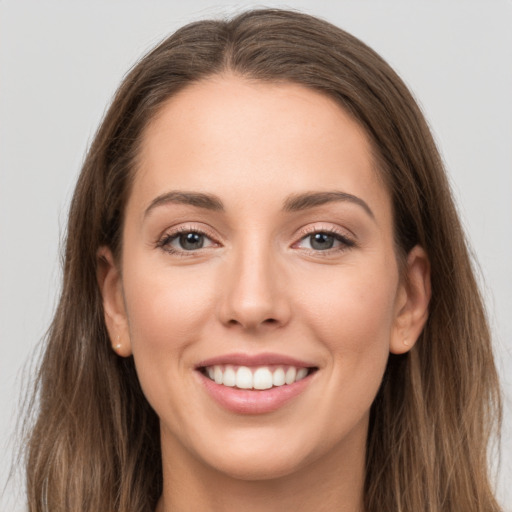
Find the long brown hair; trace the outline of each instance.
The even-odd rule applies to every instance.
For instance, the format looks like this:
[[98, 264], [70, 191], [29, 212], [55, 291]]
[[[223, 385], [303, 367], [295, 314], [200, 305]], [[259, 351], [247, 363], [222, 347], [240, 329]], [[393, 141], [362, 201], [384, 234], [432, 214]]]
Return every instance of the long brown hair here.
[[304, 14], [280, 10], [257, 10], [243, 13], [230, 20], [195, 22], [179, 30], [144, 57], [124, 79], [92, 143], [76, 187], [69, 214], [61, 298], [49, 333], [36, 384], [37, 415], [28, 442], [26, 454], [29, 511], [34, 512], [153, 511], [163, 488], [158, 419], [141, 392], [132, 358], [122, 359], [114, 355], [104, 322], [101, 296], [96, 279], [98, 247], [106, 245], [118, 256], [122, 248], [121, 229], [142, 132], [164, 101], [189, 84], [226, 71], [255, 80], [293, 82], [331, 96], [362, 125], [371, 140], [380, 173], [392, 197], [397, 254], [399, 261], [417, 243], [426, 250], [432, 268], [432, 297], [428, 322], [416, 345], [406, 355], [391, 355], [379, 393], [372, 407], [366, 457], [365, 512], [385, 511], [408, 512], [499, 511], [488, 479], [488, 441], [501, 419], [500, 395], [485, 313], [443, 166], [427, 124], [408, 89], [382, 58], [356, 38], [329, 23]]

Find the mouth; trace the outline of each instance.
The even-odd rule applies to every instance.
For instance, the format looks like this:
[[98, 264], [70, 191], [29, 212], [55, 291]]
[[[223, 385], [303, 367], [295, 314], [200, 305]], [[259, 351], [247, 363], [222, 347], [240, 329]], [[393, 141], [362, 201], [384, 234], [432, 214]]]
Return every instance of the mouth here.
[[221, 407], [237, 414], [264, 414], [276, 411], [305, 393], [307, 389], [313, 386], [314, 374], [319, 371], [320, 367], [284, 355], [272, 354], [249, 355], [243, 354], [231, 354], [206, 360], [197, 365], [196, 369], [199, 380], [207, 394]]
[[252, 366], [225, 364], [205, 365], [197, 369], [207, 378], [219, 385], [244, 390], [257, 390], [261, 391], [291, 385], [302, 380], [317, 370], [317, 367], [310, 367], [286, 365], [274, 365]]

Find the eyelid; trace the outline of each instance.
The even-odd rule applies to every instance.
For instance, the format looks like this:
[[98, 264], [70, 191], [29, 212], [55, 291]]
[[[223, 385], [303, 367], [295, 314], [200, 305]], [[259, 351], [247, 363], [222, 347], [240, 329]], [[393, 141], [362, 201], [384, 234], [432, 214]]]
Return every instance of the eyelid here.
[[[203, 224], [198, 225], [197, 223], [188, 223], [170, 227], [169, 227], [160, 234], [154, 244], [154, 246], [174, 255], [183, 256], [193, 256], [202, 251], [210, 249], [211, 247], [220, 246], [221, 244], [218, 239], [219, 237], [212, 233], [210, 229]], [[169, 242], [176, 240], [182, 233], [197, 233], [209, 239], [212, 243], [212, 245], [189, 251], [171, 247]]]
[[[346, 230], [332, 225], [326, 225], [321, 223], [319, 224], [309, 225], [301, 229], [296, 235], [296, 241], [292, 244], [292, 248], [302, 249], [313, 253], [325, 255], [346, 250], [356, 246], [356, 236]], [[298, 244], [308, 237], [318, 233], [325, 233], [334, 236], [342, 245], [341, 247], [319, 250], [314, 249], [297, 247]]]

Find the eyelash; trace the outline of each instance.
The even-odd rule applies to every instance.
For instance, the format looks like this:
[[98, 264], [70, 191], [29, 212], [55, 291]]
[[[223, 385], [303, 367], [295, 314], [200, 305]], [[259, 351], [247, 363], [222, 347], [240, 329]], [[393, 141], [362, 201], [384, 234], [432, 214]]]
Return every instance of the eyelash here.
[[[194, 250], [176, 249], [170, 245], [174, 241], [184, 234], [194, 234], [202, 236], [212, 241], [214, 245], [219, 245], [215, 238], [205, 230], [186, 226], [182, 226], [170, 232], [164, 234], [156, 243], [156, 247], [161, 249], [175, 256], [184, 257], [196, 256], [199, 250], [198, 249]], [[208, 249], [202, 247], [199, 249]]]
[[[203, 236], [212, 242], [212, 246], [219, 245], [213, 236], [203, 229], [199, 229], [194, 227], [183, 226], [165, 234], [156, 242], [156, 247], [161, 249], [173, 255], [181, 257], [196, 257], [200, 249], [208, 249], [208, 247], [201, 247], [195, 250], [175, 249], [170, 244], [184, 234], [194, 234]], [[299, 240], [292, 245], [293, 247], [315, 234], [324, 234], [332, 237], [342, 245], [340, 247], [330, 248], [322, 250], [310, 248], [303, 248], [303, 250], [316, 256], [326, 256], [345, 251], [356, 246], [355, 241], [333, 228], [321, 228], [314, 227], [306, 229], [302, 232]]]
[[331, 236], [342, 245], [338, 247], [330, 248], [322, 250], [316, 250], [312, 248], [304, 248], [305, 251], [316, 256], [331, 256], [348, 250], [356, 245], [355, 241], [339, 231], [333, 228], [326, 228], [310, 227], [301, 233], [301, 238], [292, 245], [295, 246], [299, 243], [316, 234], [323, 234]]

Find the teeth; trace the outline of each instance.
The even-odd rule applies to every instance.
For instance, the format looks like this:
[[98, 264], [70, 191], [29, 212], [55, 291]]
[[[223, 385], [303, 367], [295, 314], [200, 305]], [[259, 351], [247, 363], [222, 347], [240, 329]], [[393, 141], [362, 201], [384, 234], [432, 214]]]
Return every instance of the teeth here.
[[249, 368], [245, 367], [239, 367], [236, 373], [236, 387], [243, 389], [250, 389], [253, 387], [252, 382], [253, 380], [252, 373]]
[[232, 366], [227, 366], [224, 371], [223, 376], [222, 384], [226, 386], [233, 387], [236, 385], [236, 374]]
[[271, 388], [273, 384], [273, 376], [268, 368], [264, 367], [265, 368], [258, 368], [255, 372], [253, 376], [253, 386], [255, 389], [262, 390]]
[[285, 373], [283, 369], [279, 368], [274, 371], [274, 372], [272, 376], [272, 384], [275, 386], [280, 386], [284, 385], [286, 381], [285, 378]]
[[286, 384], [291, 384], [295, 381], [297, 370], [293, 367], [288, 368], [288, 369], [286, 373], [285, 380]]
[[251, 368], [244, 366], [234, 367], [231, 365], [215, 365], [206, 368], [206, 373], [209, 378], [219, 384], [230, 387], [236, 387], [240, 389], [249, 389], [264, 390], [285, 385], [289, 385], [305, 378], [308, 374], [308, 369], [303, 367], [299, 368], [291, 367], [279, 367], [271, 368], [266, 366], [255, 368]]
[[298, 380], [302, 380], [307, 375], [308, 371], [306, 368], [300, 368], [297, 372], [295, 380], [298, 381]]
[[223, 374], [222, 370], [219, 366], [215, 366], [214, 369], [214, 379], [217, 384], [222, 384], [223, 382]]

